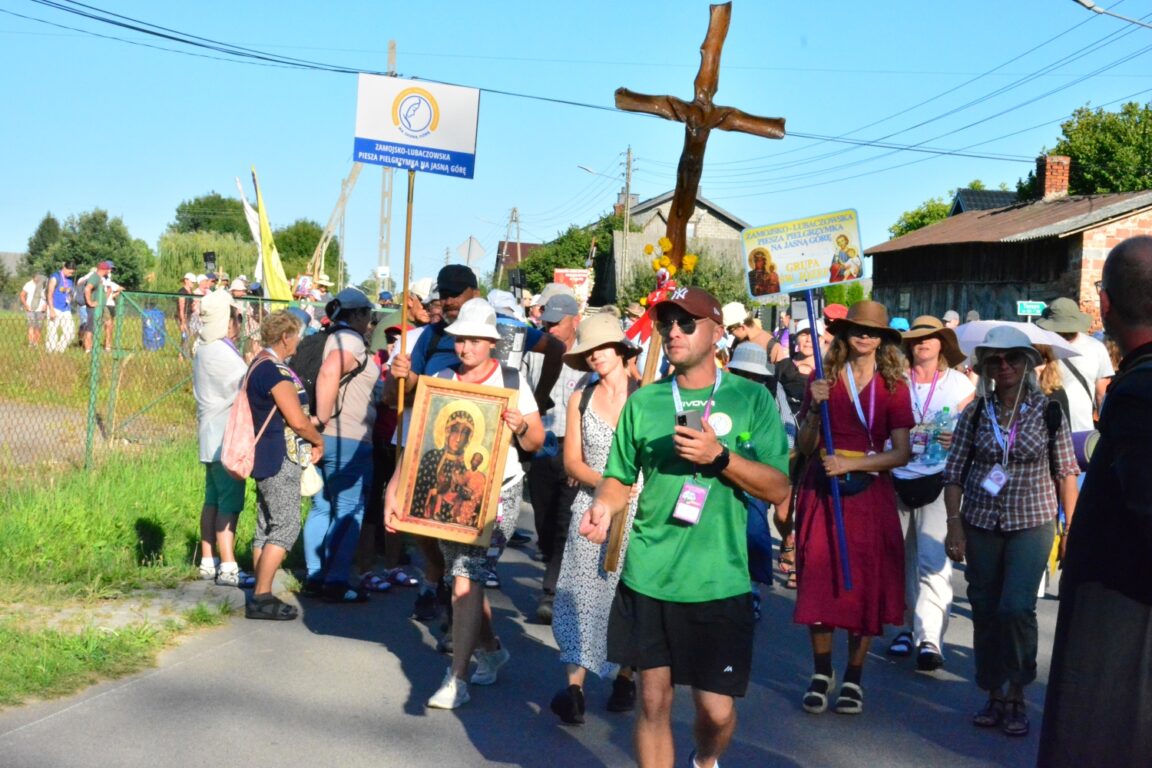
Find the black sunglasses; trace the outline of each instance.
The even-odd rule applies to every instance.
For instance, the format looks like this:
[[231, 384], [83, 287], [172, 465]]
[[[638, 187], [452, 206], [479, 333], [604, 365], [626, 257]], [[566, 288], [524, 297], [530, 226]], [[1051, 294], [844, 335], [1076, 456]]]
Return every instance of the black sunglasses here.
[[986, 356], [983, 361], [983, 365], [987, 368], [993, 368], [997, 369], [1005, 362], [1012, 367], [1017, 367], [1024, 363], [1027, 357], [1025, 353], [1018, 351], [1010, 351], [1006, 353]]
[[681, 317], [664, 320], [657, 320], [656, 325], [657, 329], [662, 336], [667, 337], [671, 331], [674, 324], [678, 326], [685, 335], [692, 335], [695, 331], [697, 327], [697, 319], [690, 317]]
[[847, 336], [853, 336], [865, 338], [879, 338], [883, 335], [880, 330], [862, 326], [850, 326], [847, 332]]

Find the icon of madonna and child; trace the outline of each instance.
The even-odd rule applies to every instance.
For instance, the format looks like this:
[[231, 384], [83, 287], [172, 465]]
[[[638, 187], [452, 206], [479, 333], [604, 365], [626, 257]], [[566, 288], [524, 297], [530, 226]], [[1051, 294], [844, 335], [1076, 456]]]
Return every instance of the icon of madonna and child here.
[[[487, 475], [491, 452], [484, 444], [489, 421], [484, 412], [485, 408], [473, 401], [434, 396], [429, 412], [436, 413], [431, 429], [426, 431], [420, 444], [421, 454], [408, 512], [411, 517], [479, 529], [489, 481]], [[435, 400], [442, 400], [442, 405], [437, 409]]]

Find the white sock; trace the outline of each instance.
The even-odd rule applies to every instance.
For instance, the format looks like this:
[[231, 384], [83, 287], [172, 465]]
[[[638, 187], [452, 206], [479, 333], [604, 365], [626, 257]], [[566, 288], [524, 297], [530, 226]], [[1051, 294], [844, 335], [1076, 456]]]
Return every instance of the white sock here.
[[234, 573], [239, 571], [239, 565], [234, 561], [230, 562], [220, 562], [220, 573]]
[[203, 557], [200, 566], [201, 570], [205, 570], [206, 571], [211, 570], [215, 571], [217, 562], [214, 557]]

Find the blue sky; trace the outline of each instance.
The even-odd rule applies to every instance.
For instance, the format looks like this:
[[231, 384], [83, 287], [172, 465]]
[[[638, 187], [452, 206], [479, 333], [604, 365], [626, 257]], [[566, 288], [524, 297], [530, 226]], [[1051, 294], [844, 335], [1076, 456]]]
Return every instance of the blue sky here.
[[[878, 244], [901, 212], [978, 177], [992, 187], [1025, 176], [1039, 150], [1056, 142], [1061, 120], [1086, 103], [1115, 109], [1123, 97], [1148, 102], [1152, 31], [1090, 13], [1071, 0], [970, 0], [962, 3], [735, 0], [716, 101], [756, 114], [785, 117], [791, 135], [780, 142], [714, 131], [708, 145], [701, 194], [754, 226], [846, 208], [858, 209], [864, 244]], [[475, 179], [469, 181], [421, 173], [416, 180], [412, 243], [414, 274], [430, 274], [471, 235], [481, 240], [490, 266], [513, 206], [519, 208], [524, 241], [547, 240], [571, 223], [583, 224], [608, 211], [621, 187], [625, 147], [635, 153], [634, 191], [643, 199], [671, 190], [684, 131], [667, 121], [611, 110], [616, 87], [689, 98], [709, 15], [705, 0], [532, 2], [312, 2], [217, 0], [185, 3], [91, 0], [95, 7], [190, 34], [274, 54], [356, 69], [385, 69], [389, 39], [397, 41], [399, 74], [489, 89], [481, 94]], [[100, 206], [123, 218], [133, 235], [155, 245], [181, 201], [212, 191], [235, 197], [235, 180], [256, 166], [274, 227], [305, 217], [326, 223], [351, 164], [357, 76], [259, 65], [88, 20], [30, 0], [0, 0], [0, 250], [21, 251], [46, 210], [61, 218]], [[346, 256], [357, 281], [376, 264], [381, 169], [366, 167], [346, 212]], [[801, 138], [798, 134], [961, 150], [987, 157], [946, 156]], [[405, 176], [396, 174], [391, 263], [399, 273], [404, 243]], [[1129, 17], [1152, 17], [1152, 0], [1101, 3]], [[169, 52], [53, 27], [11, 13], [200, 56]], [[556, 98], [608, 109], [572, 106], [498, 94], [491, 90]]]

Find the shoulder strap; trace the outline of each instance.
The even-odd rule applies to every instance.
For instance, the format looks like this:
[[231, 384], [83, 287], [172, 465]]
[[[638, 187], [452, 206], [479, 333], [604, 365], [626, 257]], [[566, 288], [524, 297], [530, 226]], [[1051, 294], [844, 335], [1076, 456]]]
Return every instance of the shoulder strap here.
[[1063, 411], [1059, 401], [1050, 398], [1045, 406], [1044, 419], [1048, 434], [1048, 453], [1051, 475], [1055, 480], [1057, 473], [1055, 450], [1056, 438], [1063, 421]]
[[501, 368], [503, 380], [505, 388], [519, 390], [520, 384], [520, 373], [519, 369], [501, 363]]
[[436, 350], [440, 341], [444, 336], [446, 326], [438, 322], [431, 327], [429, 334], [429, 343], [424, 349], [422, 365], [425, 369], [429, 361]]
[[579, 414], [583, 416], [586, 412], [595, 390], [601, 380], [597, 379], [596, 381], [586, 386], [582, 391], [578, 407]]
[[1087, 381], [1081, 372], [1073, 365], [1066, 360], [1062, 360], [1061, 364], [1070, 371], [1083, 388], [1088, 395], [1092, 404], [1095, 411], [1095, 394]]
[[970, 432], [971, 432], [970, 446], [960, 478], [967, 478], [974, 460], [976, 432], [979, 422], [985, 408], [984, 404], [985, 398], [982, 396], [972, 403], [978, 408], [974, 414]]

